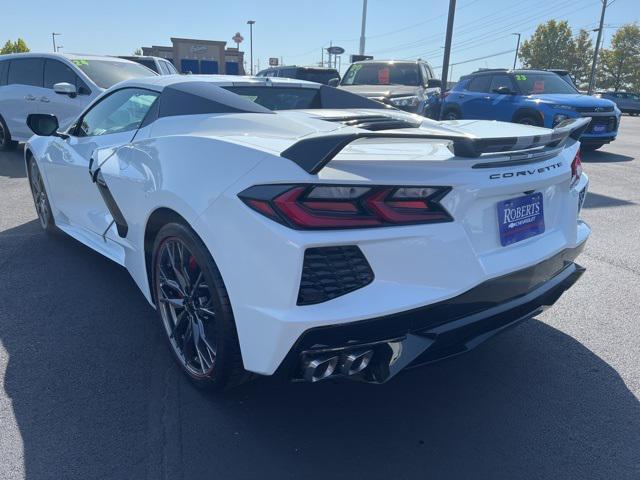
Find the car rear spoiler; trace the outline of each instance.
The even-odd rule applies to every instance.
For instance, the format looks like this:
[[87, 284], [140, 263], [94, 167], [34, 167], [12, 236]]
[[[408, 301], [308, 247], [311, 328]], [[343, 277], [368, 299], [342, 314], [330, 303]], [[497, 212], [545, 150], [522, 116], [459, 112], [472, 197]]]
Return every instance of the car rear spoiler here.
[[281, 156], [292, 161], [310, 174], [316, 174], [347, 146], [357, 140], [365, 138], [381, 138], [418, 140], [422, 139], [431, 140], [442, 140], [451, 142], [453, 152], [456, 156], [474, 158], [486, 153], [520, 151], [543, 147], [557, 147], [563, 145], [569, 137], [578, 140], [591, 121], [590, 117], [566, 119], [548, 133], [537, 135], [514, 137], [481, 138], [464, 134], [430, 133], [426, 134], [418, 133], [368, 131], [309, 136], [303, 138], [282, 152]]

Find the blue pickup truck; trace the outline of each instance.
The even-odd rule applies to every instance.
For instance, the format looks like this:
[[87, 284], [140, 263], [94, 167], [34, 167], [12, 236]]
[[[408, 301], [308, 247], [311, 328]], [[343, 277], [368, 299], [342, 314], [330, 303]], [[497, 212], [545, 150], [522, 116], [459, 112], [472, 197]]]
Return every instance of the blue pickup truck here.
[[617, 135], [621, 113], [614, 103], [608, 100], [582, 94], [573, 86], [554, 73], [542, 70], [529, 70], [492, 69], [478, 71], [462, 77], [452, 89], [441, 96], [442, 120], [471, 119], [482, 119], [506, 121], [552, 128], [565, 119], [584, 116], [592, 117], [592, 121], [580, 140], [584, 149], [594, 150], [614, 140]]

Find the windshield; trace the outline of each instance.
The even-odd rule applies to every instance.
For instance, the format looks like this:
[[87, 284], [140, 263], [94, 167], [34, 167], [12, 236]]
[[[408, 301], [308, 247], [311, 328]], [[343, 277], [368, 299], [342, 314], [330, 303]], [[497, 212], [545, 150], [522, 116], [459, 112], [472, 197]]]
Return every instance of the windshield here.
[[105, 89], [109, 88], [119, 82], [129, 79], [156, 75], [156, 73], [137, 63], [120, 61], [75, 59], [72, 62], [79, 68], [98, 86]]
[[350, 66], [343, 79], [342, 85], [397, 85], [418, 86], [420, 78], [417, 64], [413, 63], [357, 63]]
[[324, 84], [326, 85], [333, 78], [339, 78], [339, 74], [335, 70], [331, 70], [311, 69], [303, 68], [298, 71], [297, 78], [308, 81]]
[[270, 110], [312, 109], [320, 107], [319, 89], [280, 87], [246, 87], [221, 87]]
[[535, 94], [574, 94], [578, 93], [576, 89], [572, 87], [569, 83], [556, 74], [546, 73], [535, 73], [528, 72], [524, 73], [515, 73], [514, 77], [521, 92], [526, 95]]

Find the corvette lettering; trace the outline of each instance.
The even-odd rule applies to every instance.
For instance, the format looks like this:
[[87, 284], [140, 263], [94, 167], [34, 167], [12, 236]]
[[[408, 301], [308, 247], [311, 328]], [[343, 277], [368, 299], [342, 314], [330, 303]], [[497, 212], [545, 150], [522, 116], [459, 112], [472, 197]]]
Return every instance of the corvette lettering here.
[[543, 167], [541, 167], [534, 169], [530, 169], [518, 171], [499, 173], [490, 175], [490, 179], [510, 178], [514, 177], [531, 175], [543, 173], [559, 168], [563, 165], [560, 162]]

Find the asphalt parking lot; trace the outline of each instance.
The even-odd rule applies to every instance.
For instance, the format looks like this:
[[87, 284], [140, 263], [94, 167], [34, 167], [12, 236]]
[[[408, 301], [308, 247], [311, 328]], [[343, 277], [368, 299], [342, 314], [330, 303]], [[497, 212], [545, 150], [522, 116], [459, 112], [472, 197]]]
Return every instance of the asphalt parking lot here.
[[263, 378], [216, 397], [194, 390], [174, 364], [154, 313], [125, 271], [67, 236], [45, 237], [37, 221], [23, 167], [21, 150], [0, 157], [0, 479], [312, 479], [316, 478], [351, 479], [640, 479], [640, 117], [624, 117], [618, 141], [584, 157], [584, 167], [592, 180], [583, 215], [594, 233], [578, 262], [588, 268], [584, 277], [552, 309], [496, 338], [466, 356], [407, 372], [382, 386], [351, 383], [293, 384]]

